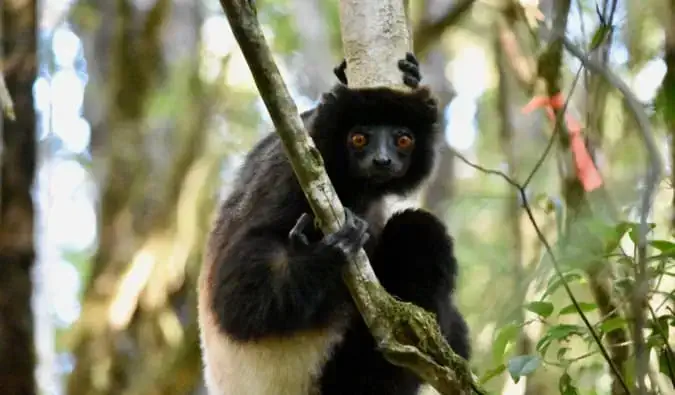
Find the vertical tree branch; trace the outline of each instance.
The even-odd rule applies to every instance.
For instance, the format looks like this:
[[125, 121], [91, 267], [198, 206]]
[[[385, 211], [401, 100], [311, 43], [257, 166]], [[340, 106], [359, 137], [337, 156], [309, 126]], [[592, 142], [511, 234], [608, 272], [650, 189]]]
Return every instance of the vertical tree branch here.
[[405, 87], [402, 83], [396, 60], [404, 57], [405, 53], [410, 50], [410, 41], [407, 28], [406, 17], [403, 1], [389, 0], [368, 1], [358, 0], [340, 0], [340, 19], [343, 48], [348, 66], [346, 72], [350, 87], [375, 87], [380, 86]]
[[[587, 145], [594, 159], [596, 147], [601, 145], [604, 137], [605, 113], [610, 86], [602, 77], [594, 73], [586, 72], [588, 82], [587, 87], [587, 105], [588, 133], [587, 137], [589, 141]], [[621, 319], [622, 311], [612, 290], [612, 263], [605, 258], [591, 263], [587, 269], [589, 287], [600, 312], [603, 320]], [[613, 361], [622, 374], [626, 375], [626, 366], [629, 356], [629, 344], [626, 330], [622, 325], [606, 334], [606, 340]], [[613, 38], [609, 34], [605, 41], [590, 55], [594, 62], [607, 67]], [[610, 1], [605, 0], [602, 10], [604, 21], [611, 25], [616, 1], [612, 1], [613, 5], [610, 10]], [[612, 395], [624, 395], [625, 391], [620, 380], [613, 376], [611, 390]], [[614, 214], [616, 210], [608, 200], [605, 207]]]
[[[666, 25], [664, 53], [664, 60], [667, 67], [667, 71], [663, 81], [660, 94], [661, 104], [664, 109], [665, 119], [670, 137], [670, 160], [671, 166], [675, 165], [675, 64], [675, 0], [671, 0], [669, 6], [669, 14], [666, 18]], [[675, 232], [675, 171], [671, 171], [671, 183], [674, 187], [671, 203], [671, 219], [670, 224], [671, 228], [671, 232]]]
[[[447, 214], [448, 202], [452, 199], [455, 180], [455, 160], [452, 149], [444, 140], [438, 152], [438, 169], [425, 192], [423, 199], [423, 205], [440, 218], [444, 218]], [[436, 42], [423, 56], [422, 67], [422, 73], [428, 85], [434, 87], [434, 92], [438, 99], [438, 105], [441, 119], [440, 126], [441, 130], [445, 131], [448, 121], [444, 111], [454, 98], [456, 93], [452, 84], [445, 76], [446, 57], [440, 44]], [[443, 9], [448, 4], [455, 6], [459, 5], [457, 0], [426, 0], [420, 25], [425, 26], [443, 18]], [[413, 48], [417, 48], [416, 43]]]

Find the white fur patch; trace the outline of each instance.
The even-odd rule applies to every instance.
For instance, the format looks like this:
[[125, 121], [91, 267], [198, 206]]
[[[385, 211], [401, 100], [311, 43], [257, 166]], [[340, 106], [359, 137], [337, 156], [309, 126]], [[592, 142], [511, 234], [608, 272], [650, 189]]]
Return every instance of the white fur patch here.
[[209, 395], [309, 395], [318, 394], [318, 390], [314, 388], [315, 381], [334, 347], [342, 339], [342, 333], [334, 331], [322, 331], [304, 332], [290, 338], [271, 338], [252, 343], [241, 343], [229, 338], [219, 330], [213, 313], [206, 302], [207, 292], [200, 292], [199, 305], [200, 336], [205, 382]]

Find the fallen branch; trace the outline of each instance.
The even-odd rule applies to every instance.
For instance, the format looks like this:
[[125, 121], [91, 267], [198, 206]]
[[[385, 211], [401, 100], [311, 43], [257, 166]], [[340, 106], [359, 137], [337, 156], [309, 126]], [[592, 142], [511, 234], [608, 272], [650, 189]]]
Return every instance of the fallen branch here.
[[[467, 362], [455, 354], [442, 336], [434, 319], [430, 314], [412, 304], [397, 301], [381, 287], [371, 267], [364, 251], [360, 250], [357, 255], [347, 267], [345, 281], [359, 310], [385, 357], [392, 363], [409, 368], [443, 394], [470, 394], [472, 389], [479, 393], [483, 393], [475, 383]], [[266, 43], [251, 0], [221, 0], [221, 4], [227, 16], [232, 30], [252, 73], [254, 80], [282, 142], [288, 158], [310, 206], [324, 233], [337, 232], [344, 219], [344, 210], [325, 171], [322, 158], [306, 131]]]

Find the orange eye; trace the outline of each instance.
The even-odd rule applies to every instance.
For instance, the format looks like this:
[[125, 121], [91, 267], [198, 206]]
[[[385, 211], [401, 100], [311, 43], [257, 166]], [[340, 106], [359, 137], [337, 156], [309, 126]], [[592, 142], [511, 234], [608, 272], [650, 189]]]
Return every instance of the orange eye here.
[[412, 145], [413, 141], [409, 136], [403, 135], [404, 136], [400, 136], [397, 140], [397, 147], [403, 149], [408, 148]]
[[359, 148], [360, 148], [366, 145], [367, 141], [366, 136], [362, 134], [358, 133], [354, 133], [350, 138], [351, 143], [354, 147]]

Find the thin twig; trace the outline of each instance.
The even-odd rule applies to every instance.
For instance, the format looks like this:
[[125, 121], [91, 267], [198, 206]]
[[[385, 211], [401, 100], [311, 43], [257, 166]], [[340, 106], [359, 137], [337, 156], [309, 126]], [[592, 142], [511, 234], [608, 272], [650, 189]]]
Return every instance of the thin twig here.
[[554, 144], [557, 134], [561, 132], [562, 120], [571, 100], [572, 94], [578, 82], [582, 68], [580, 67], [576, 74], [571, 87], [570, 92], [564, 103], [562, 110], [558, 113], [552, 134], [542, 154], [535, 164], [533, 169], [523, 184], [523, 188], [526, 188], [530, 183], [544, 162]]
[[618, 376], [622, 378], [618, 369], [613, 363], [609, 354], [602, 341], [585, 314], [564, 277], [561, 266], [554, 253], [550, 244], [543, 233], [535, 218], [528, 200], [525, 189], [517, 182], [501, 171], [485, 168], [479, 165], [473, 163], [457, 152], [453, 151], [455, 156], [468, 165], [482, 172], [499, 176], [517, 189], [520, 195], [529, 220], [533, 226], [539, 239], [544, 245], [545, 249], [551, 260], [556, 275], [562, 280], [561, 283], [571, 301], [594, 340], [603, 356], [610, 366]]

